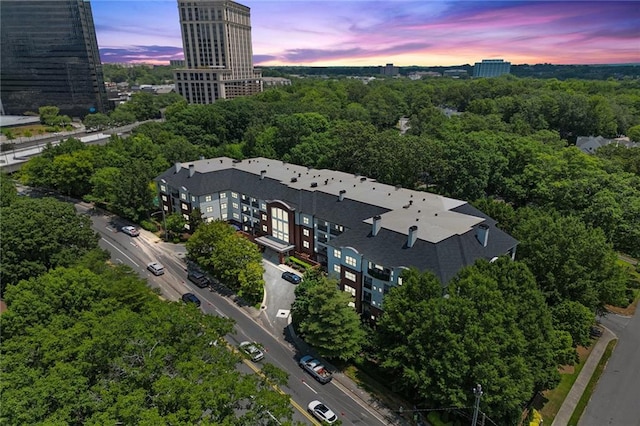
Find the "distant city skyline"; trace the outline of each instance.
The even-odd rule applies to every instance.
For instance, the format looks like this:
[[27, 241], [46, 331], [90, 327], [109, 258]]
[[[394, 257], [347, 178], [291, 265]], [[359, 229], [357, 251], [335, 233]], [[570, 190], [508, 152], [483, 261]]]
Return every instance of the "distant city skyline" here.
[[[444, 66], [472, 64], [483, 59], [504, 59], [514, 64], [599, 64], [640, 63], [640, 1], [407, 1], [403, 0], [367, 1], [246, 0], [238, 2], [251, 8], [254, 62], [256, 66], [296, 65], [307, 66], [372, 66], [392, 63], [397, 66]], [[183, 59], [177, 4], [176, 0], [91, 0], [101, 58], [104, 63], [143, 63], [168, 64], [170, 59]]]

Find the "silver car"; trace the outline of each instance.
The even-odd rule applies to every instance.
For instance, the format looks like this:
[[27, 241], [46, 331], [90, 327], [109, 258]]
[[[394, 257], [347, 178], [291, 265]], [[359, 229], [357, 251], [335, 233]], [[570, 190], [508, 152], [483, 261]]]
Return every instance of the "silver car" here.
[[263, 351], [259, 348], [257, 343], [255, 343], [246, 341], [239, 344], [239, 349], [247, 355], [255, 362], [262, 360], [264, 357]]

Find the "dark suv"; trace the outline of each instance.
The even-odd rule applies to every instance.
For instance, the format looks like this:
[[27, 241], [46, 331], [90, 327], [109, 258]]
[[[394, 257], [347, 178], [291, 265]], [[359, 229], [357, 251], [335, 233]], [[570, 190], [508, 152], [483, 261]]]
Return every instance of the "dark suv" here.
[[186, 303], [192, 303], [196, 305], [198, 307], [200, 307], [201, 303], [197, 296], [192, 293], [186, 293], [182, 295], [182, 300]]
[[301, 277], [291, 272], [283, 272], [281, 276], [281, 277], [287, 281], [288, 281], [293, 284], [298, 284], [302, 281]]
[[191, 271], [189, 272], [188, 273], [188, 279], [197, 285], [198, 287], [203, 288], [207, 287], [210, 285], [210, 281], [207, 277], [206, 275], [201, 272], [197, 271]]

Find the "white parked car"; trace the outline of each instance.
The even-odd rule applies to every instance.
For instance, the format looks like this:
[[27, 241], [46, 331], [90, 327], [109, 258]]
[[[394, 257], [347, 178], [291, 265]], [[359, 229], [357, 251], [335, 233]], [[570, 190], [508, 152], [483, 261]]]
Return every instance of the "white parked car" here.
[[262, 360], [264, 357], [264, 353], [259, 349], [258, 344], [251, 342], [246, 341], [239, 344], [239, 349], [251, 358], [255, 362]]
[[308, 411], [321, 421], [331, 424], [337, 421], [337, 415], [324, 404], [318, 400], [314, 400], [308, 404]]
[[122, 232], [133, 237], [139, 236], [140, 234], [139, 230], [136, 228], [132, 226], [125, 226], [121, 228], [121, 230]]

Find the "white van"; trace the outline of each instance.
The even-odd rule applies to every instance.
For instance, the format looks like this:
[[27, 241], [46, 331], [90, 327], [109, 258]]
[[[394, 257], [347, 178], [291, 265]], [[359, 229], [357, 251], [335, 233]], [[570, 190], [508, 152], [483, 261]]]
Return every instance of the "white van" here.
[[155, 275], [157, 276], [165, 274], [164, 273], [164, 269], [163, 265], [157, 262], [153, 262], [147, 265], [147, 269]]

